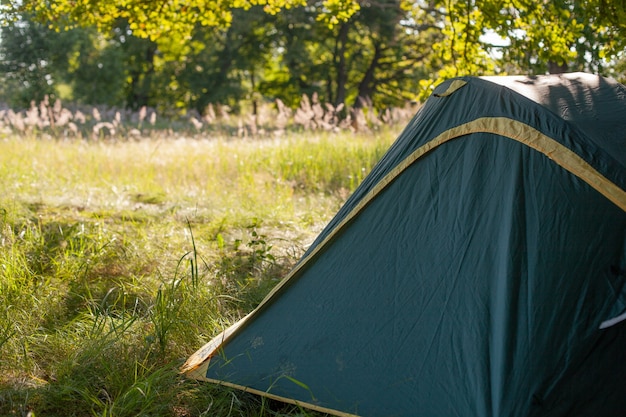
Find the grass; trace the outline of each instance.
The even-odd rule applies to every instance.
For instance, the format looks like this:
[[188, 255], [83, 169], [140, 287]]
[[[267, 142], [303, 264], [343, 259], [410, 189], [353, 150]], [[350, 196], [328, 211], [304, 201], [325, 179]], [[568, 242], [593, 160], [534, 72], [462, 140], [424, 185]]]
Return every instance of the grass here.
[[252, 309], [289, 269], [391, 143], [395, 132], [372, 136], [302, 134], [276, 140], [206, 139], [148, 139], [139, 141], [107, 142], [68, 141], [8, 136], [0, 139], [0, 370], [0, 415], [7, 416], [248, 416], [311, 415], [315, 413], [210, 384], [186, 380], [179, 375], [178, 368], [190, 354], [230, 324]]

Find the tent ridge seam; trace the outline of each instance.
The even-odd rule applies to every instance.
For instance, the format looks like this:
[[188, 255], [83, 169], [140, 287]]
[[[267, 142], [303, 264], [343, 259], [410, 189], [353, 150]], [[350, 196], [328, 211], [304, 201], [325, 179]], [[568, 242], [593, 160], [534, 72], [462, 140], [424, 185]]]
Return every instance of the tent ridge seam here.
[[[466, 125], [476, 125], [484, 127], [483, 132], [501, 135], [526, 145], [535, 150], [542, 153], [557, 164], [585, 182], [624, 211], [626, 211], [626, 192], [598, 171], [594, 167], [573, 151], [549, 136], [526, 124], [506, 117], [483, 117], [467, 123]], [[466, 134], [481, 132], [481, 130], [470, 130]]]
[[240, 390], [245, 392], [249, 392], [257, 395], [295, 405], [301, 407], [305, 407], [318, 412], [328, 413], [340, 417], [359, 417], [359, 415], [340, 411], [306, 402], [280, 396], [267, 391], [258, 390], [247, 386], [232, 383], [225, 381], [202, 377], [200, 380]]

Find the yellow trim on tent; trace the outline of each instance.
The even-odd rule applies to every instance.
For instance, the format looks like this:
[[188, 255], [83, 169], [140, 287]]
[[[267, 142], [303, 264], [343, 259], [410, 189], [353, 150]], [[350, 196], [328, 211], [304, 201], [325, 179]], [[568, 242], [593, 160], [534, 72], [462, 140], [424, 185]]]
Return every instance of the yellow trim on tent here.
[[467, 82], [459, 79], [457, 79], [450, 83], [450, 84], [446, 90], [442, 93], [438, 94], [433, 94], [437, 97], [444, 97], [449, 96], [455, 92], [459, 89], [467, 84]]
[[[347, 225], [362, 210], [384, 189], [406, 169], [420, 158], [435, 148], [453, 139], [475, 133], [491, 133], [509, 138], [524, 144], [544, 154], [560, 166], [583, 180], [623, 210], [626, 211], [626, 192], [605, 177], [572, 151], [555, 140], [524, 123], [505, 117], [483, 117], [447, 130], [416, 150], [400, 163], [369, 191], [353, 209], [305, 259], [301, 260], [295, 267], [265, 298], [253, 311], [212, 340], [190, 357], [180, 370], [193, 378], [205, 380], [210, 358], [216, 354], [224, 343], [273, 297]], [[212, 381], [257, 393], [263, 396], [274, 398], [272, 394], [215, 380]], [[316, 406], [297, 402], [293, 400], [276, 397], [282, 401], [304, 405], [314, 410]], [[332, 411], [333, 414], [349, 416], [349, 414], [340, 414], [336, 411]]]
[[626, 211], [626, 192], [604, 176], [578, 155], [552, 138], [525, 124], [518, 121], [503, 117], [486, 118], [477, 119], [464, 125], [448, 130], [452, 134], [463, 135], [471, 133], [483, 132], [492, 133], [511, 138], [532, 148], [542, 153], [566, 170], [575, 175], [587, 183], [624, 211]]
[[[226, 339], [245, 322], [248, 317], [254, 313], [255, 309], [249, 314], [229, 327], [188, 358], [181, 368], [180, 371], [195, 379], [205, 379], [206, 372], [209, 364], [209, 360], [218, 350]], [[292, 274], [289, 274], [277, 285], [281, 285], [282, 282], [290, 278]], [[268, 296], [258, 305], [260, 306], [268, 300]]]
[[197, 379], [232, 388], [238, 389], [245, 392], [249, 392], [260, 396], [306, 408], [319, 412], [330, 414], [341, 417], [359, 417], [359, 415], [344, 412], [320, 406], [310, 403], [299, 401], [285, 397], [283, 397], [264, 391], [256, 390], [256, 389], [223, 381], [203, 377]]

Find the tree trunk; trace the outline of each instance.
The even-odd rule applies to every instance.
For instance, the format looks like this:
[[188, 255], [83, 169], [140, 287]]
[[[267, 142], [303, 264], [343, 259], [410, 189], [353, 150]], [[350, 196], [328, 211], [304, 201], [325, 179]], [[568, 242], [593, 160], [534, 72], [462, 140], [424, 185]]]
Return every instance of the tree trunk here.
[[134, 110], [149, 105], [149, 100], [151, 95], [152, 83], [152, 79], [155, 71], [154, 64], [154, 60], [157, 48], [155, 42], [150, 42], [147, 47], [143, 64], [139, 64], [137, 69], [131, 72], [131, 80], [127, 97], [128, 102], [127, 105]]
[[346, 56], [346, 46], [349, 29], [349, 24], [346, 22], [340, 26], [338, 35], [336, 41], [334, 61], [335, 62], [336, 78], [336, 92], [334, 104], [336, 106], [345, 102], [346, 94], [347, 73]]
[[256, 84], [254, 68], [253, 67], [250, 71], [250, 76], [251, 88], [252, 92], [251, 95], [252, 107], [252, 111], [256, 122], [257, 119], [258, 113], [258, 105], [255, 93], [256, 91]]
[[240, 46], [235, 38], [234, 30], [230, 27], [222, 39], [213, 46], [217, 51], [217, 64], [220, 68], [216, 71], [211, 71], [211, 76], [207, 78], [205, 86], [207, 91], [199, 96], [194, 106], [201, 114], [208, 104], [212, 103], [216, 104], [221, 102], [223, 97], [220, 94], [222, 88], [228, 84], [228, 75], [232, 68], [234, 51]]
[[567, 63], [557, 64], [557, 63], [553, 61], [549, 61], [548, 64], [548, 70], [550, 74], [559, 74], [564, 73], [568, 71], [568, 67]]
[[378, 68], [383, 49], [379, 43], [374, 43], [374, 55], [358, 86], [358, 95], [353, 107], [358, 108], [371, 106], [372, 102], [372, 96], [374, 92], [376, 84], [375, 81], [375, 73]]

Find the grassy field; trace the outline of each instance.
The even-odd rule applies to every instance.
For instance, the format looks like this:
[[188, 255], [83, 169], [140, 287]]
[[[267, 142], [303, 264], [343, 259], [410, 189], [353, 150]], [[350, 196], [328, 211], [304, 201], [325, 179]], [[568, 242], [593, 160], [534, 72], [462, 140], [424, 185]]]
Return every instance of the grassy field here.
[[5, 136], [0, 139], [0, 416], [211, 416], [310, 415], [314, 413], [209, 384], [185, 380], [177, 371], [186, 358], [222, 329], [252, 309], [281, 278], [390, 145], [397, 133], [389, 131], [375, 135], [325, 134], [294, 135], [277, 140], [167, 138], [117, 142], [68, 141]]

